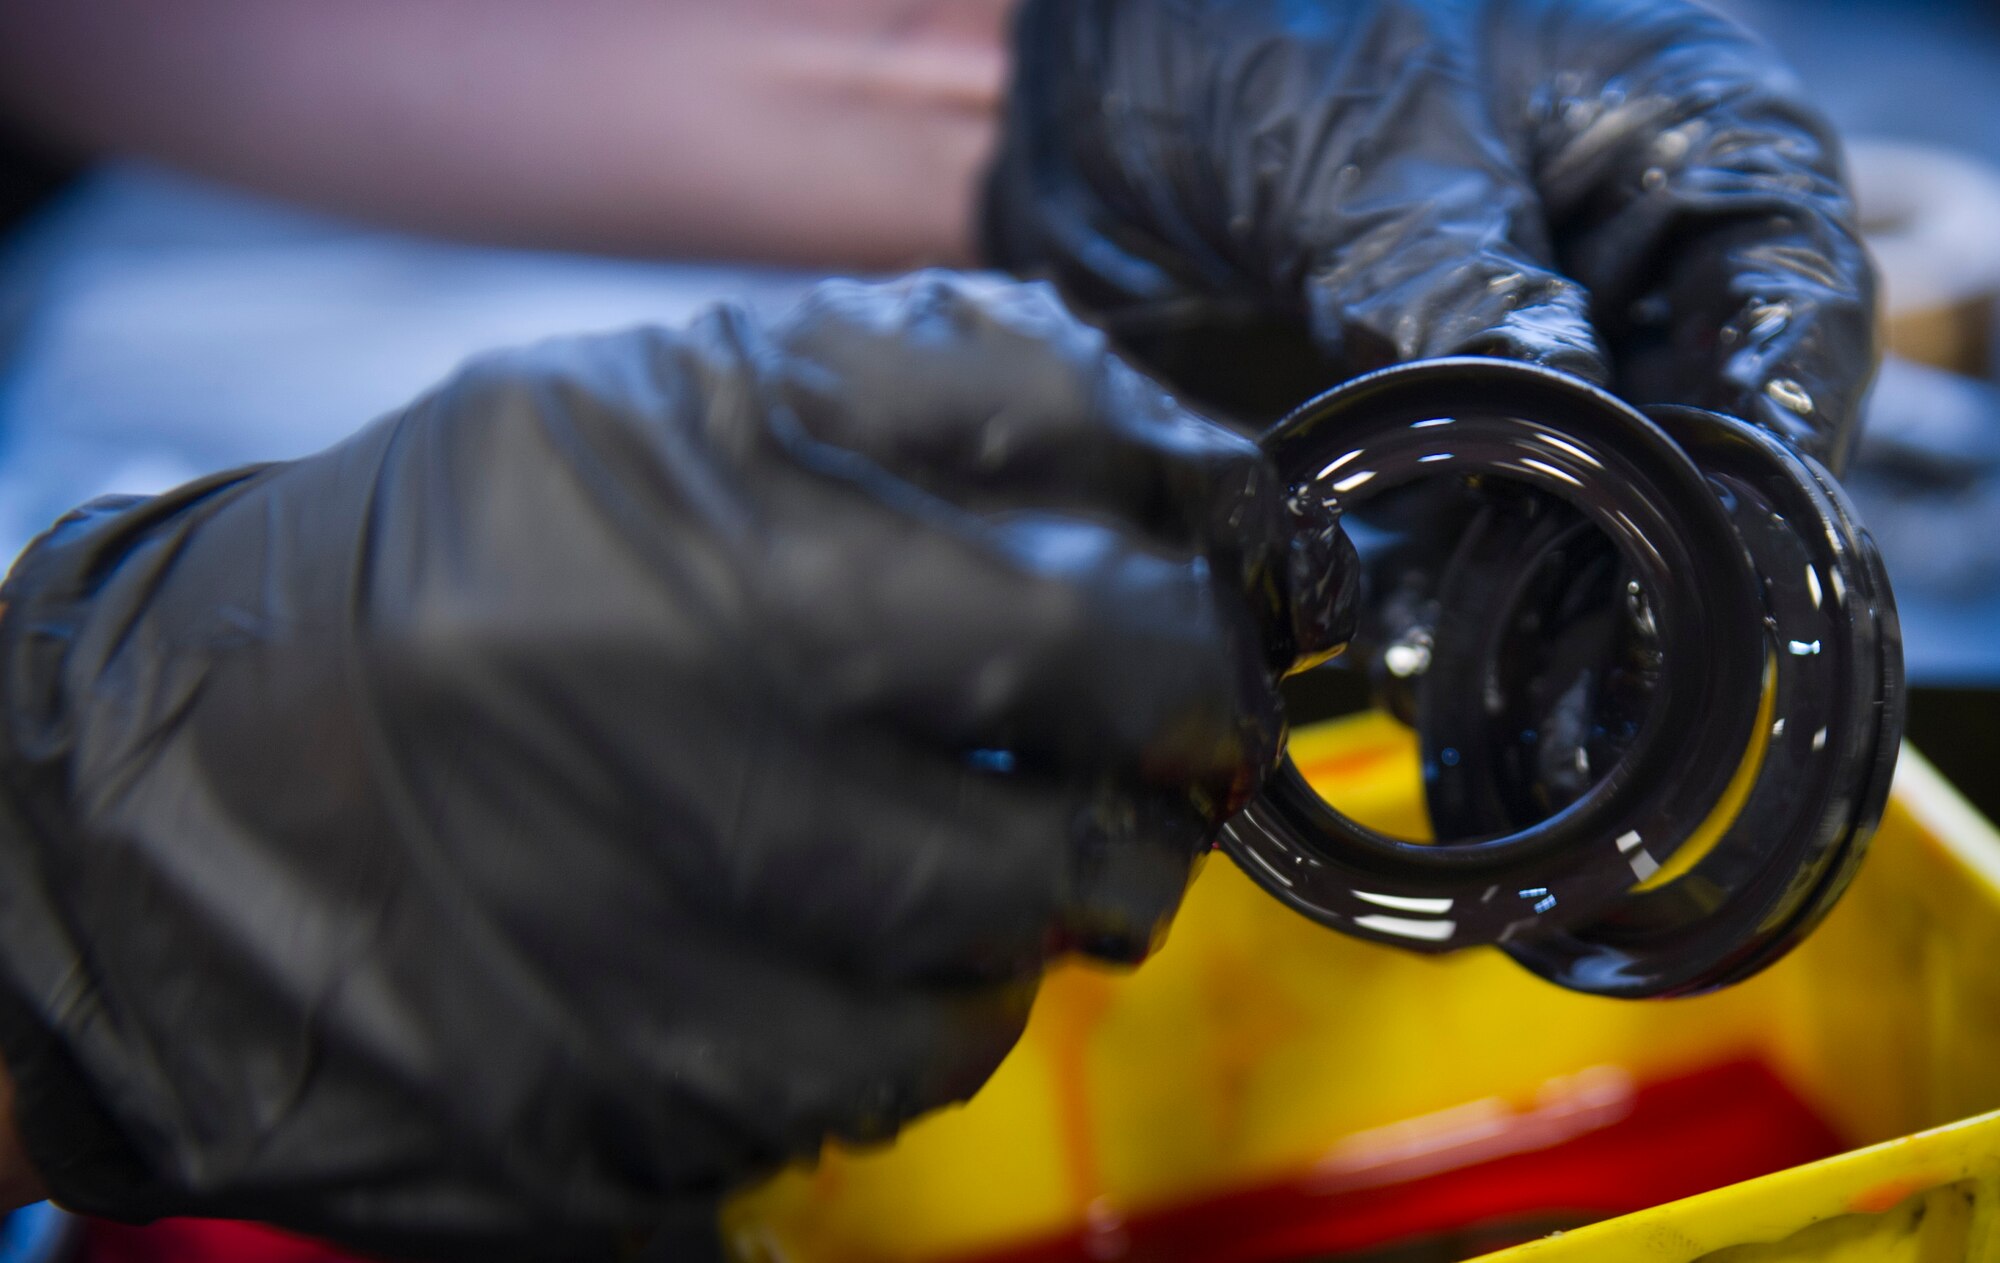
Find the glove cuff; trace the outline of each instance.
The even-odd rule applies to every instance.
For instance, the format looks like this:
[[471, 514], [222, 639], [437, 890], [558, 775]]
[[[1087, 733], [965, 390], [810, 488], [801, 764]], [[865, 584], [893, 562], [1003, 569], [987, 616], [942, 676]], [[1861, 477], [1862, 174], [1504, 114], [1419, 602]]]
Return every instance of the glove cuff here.
[[1003, 97], [999, 139], [981, 185], [974, 212], [973, 238], [981, 265], [1011, 272], [1019, 272], [1049, 258], [1033, 241], [1037, 155], [1032, 139], [1047, 120], [1038, 117], [1050, 95], [1051, 71], [1047, 64], [1050, 28], [1049, 6], [1037, 0], [1024, 0], [1011, 19], [1007, 51], [1011, 77]]

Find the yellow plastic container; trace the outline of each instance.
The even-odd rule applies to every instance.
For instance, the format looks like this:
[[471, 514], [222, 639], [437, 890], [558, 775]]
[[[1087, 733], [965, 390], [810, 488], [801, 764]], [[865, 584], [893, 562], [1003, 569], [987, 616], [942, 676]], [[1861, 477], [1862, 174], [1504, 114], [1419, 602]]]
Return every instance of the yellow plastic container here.
[[[1199, 873], [1165, 949], [1135, 974], [1068, 965], [1049, 978], [1022, 1042], [972, 1104], [925, 1119], [886, 1150], [827, 1153], [814, 1169], [788, 1172], [733, 1202], [724, 1217], [732, 1251], [757, 1263], [945, 1263], [1067, 1237], [1098, 1259], [1187, 1257], [1134, 1246], [1124, 1227], [1190, 1203], [1223, 1204], [1234, 1191], [1355, 1183], [1347, 1204], [1373, 1213], [1368, 1172], [1449, 1177], [1452, 1163], [1532, 1152], [1617, 1123], [1639, 1086], [1736, 1063], [1765, 1066], [1847, 1146], [1871, 1146], [1491, 1254], [1488, 1263], [1574, 1263], [1581, 1261], [2000, 1260], [2000, 1113], [2000, 1066], [2000, 835], [1906, 747], [1887, 814], [1859, 880], [1822, 928], [1786, 961], [1744, 986], [1698, 999], [1636, 1004], [1581, 996], [1539, 981], [1491, 950], [1425, 958], [1344, 938], [1284, 909], [1217, 855]], [[1293, 756], [1321, 792], [1358, 818], [1412, 837], [1424, 829], [1413, 739], [1387, 718], [1364, 716], [1296, 734]], [[1625, 1194], [1635, 1206], [1665, 1199], [1655, 1176], [1632, 1177]]]

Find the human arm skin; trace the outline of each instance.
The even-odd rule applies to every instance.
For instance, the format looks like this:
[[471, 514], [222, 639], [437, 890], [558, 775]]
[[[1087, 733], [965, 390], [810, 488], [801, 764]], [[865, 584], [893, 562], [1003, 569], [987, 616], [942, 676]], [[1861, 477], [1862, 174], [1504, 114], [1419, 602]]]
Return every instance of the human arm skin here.
[[1006, 69], [1003, 34], [1012, 0], [566, 0], [184, 0], [166, 7], [140, 0], [0, 0], [0, 111], [28, 130], [82, 151], [137, 154], [257, 189], [406, 228], [520, 244], [884, 268], [971, 260], [974, 191], [994, 143]]

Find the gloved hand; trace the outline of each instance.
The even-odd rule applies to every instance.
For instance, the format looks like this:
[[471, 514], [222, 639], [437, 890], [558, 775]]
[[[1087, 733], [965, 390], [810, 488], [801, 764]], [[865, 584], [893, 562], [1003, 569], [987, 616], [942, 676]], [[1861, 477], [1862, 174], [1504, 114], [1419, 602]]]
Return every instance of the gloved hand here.
[[484, 357], [411, 406], [321, 454], [73, 514], [29, 550], [8, 580], [0, 629], [0, 1032], [30, 1153], [60, 1200], [119, 1217], [190, 1213], [268, 1218], [382, 1249], [586, 1259], [661, 1221], [700, 1222], [724, 1189], [836, 1137], [871, 1139], [977, 1088], [1017, 1036], [1043, 963], [1070, 947], [1131, 960], [1153, 943], [1217, 823], [1257, 788], [1281, 736], [1275, 676], [1341, 636], [1345, 542], [1331, 523], [1298, 523], [1254, 446], [1184, 411], [1065, 313], [1047, 290], [929, 275], [896, 286], [829, 285], [770, 329], [725, 308], [680, 334], [646, 329]]
[[[1761, 422], [1838, 471], [1846, 461], [1875, 359], [1874, 286], [1831, 130], [1769, 50], [1727, 19], [1682, 0], [1410, 0], [1026, 0], [1015, 33], [1016, 77], [982, 224], [989, 255], [1004, 268], [1052, 277], [1139, 359], [1190, 397], [1256, 425], [1355, 373], [1410, 359], [1480, 353], [1537, 361], [1599, 381], [1634, 403], [1687, 402]], [[1431, 815], [1448, 837], [1518, 827], [1572, 800], [1618, 759], [1657, 670], [1614, 554], [1560, 505], [1489, 487], [1469, 495], [1446, 481], [1418, 485], [1368, 507], [1355, 531], [1369, 582], [1352, 662], [1371, 666], [1379, 698], [1433, 734], [1422, 712], [1450, 711], [1504, 670], [1528, 696], [1495, 721], [1526, 742], [1513, 766], [1454, 774], [1514, 798], [1504, 811], [1471, 803], [1434, 778]], [[1509, 661], [1467, 657], [1465, 629], [1493, 628], [1498, 593], [1532, 590]], [[1415, 695], [1436, 651], [1442, 678], [1428, 701]], [[1514, 558], [1505, 574], [1453, 562], [1477, 556]]]
[[[1310, 348], [1318, 357], [1269, 402], [1284, 408], [1363, 369], [1460, 352], [1527, 358], [1608, 383], [1629, 401], [1695, 403], [1764, 423], [1839, 470], [1874, 362], [1873, 283], [1831, 131], [1768, 49], [1728, 20], [1685, 0], [1360, 0], [1027, 0], [1017, 22], [1015, 80], [982, 228], [989, 255], [1004, 268], [1050, 275], [1158, 371], [1179, 376], [1224, 359], [1201, 393], [1264, 400], [1255, 380], [1279, 371], [1256, 344]], [[1231, 357], [1203, 351], [1232, 330], [1255, 338]]]

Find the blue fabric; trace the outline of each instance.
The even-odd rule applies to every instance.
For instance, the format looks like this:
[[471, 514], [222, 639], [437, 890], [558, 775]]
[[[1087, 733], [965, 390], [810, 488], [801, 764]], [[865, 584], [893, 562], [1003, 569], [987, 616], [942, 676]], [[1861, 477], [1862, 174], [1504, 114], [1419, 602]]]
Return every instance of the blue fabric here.
[[0, 1222], [0, 1263], [58, 1263], [68, 1256], [76, 1225], [75, 1219], [49, 1202], [39, 1202], [9, 1213]]

